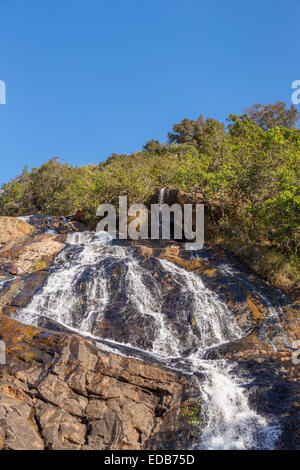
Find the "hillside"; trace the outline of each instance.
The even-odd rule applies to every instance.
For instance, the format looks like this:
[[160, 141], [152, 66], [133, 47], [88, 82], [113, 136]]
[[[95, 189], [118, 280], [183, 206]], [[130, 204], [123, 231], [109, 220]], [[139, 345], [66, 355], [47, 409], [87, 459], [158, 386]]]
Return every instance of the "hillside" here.
[[173, 125], [173, 132], [168, 134], [168, 144], [153, 140], [146, 143], [142, 151], [126, 155], [113, 154], [103, 164], [74, 167], [53, 157], [39, 168], [24, 169], [21, 175], [2, 187], [3, 191], [0, 195], [0, 216], [19, 216], [33, 214], [45, 214], [55, 216], [71, 216], [94, 229], [96, 224], [96, 208], [103, 203], [111, 203], [117, 206], [119, 195], [127, 195], [129, 203], [144, 203], [148, 206], [158, 189], [163, 186], [171, 190], [187, 193], [190, 202], [203, 202], [206, 206], [206, 241], [225, 245], [244, 260], [254, 270], [277, 286], [287, 291], [295, 298], [299, 298], [300, 274], [299, 262], [300, 190], [300, 131], [295, 127], [298, 114], [293, 106], [290, 111], [285, 109], [284, 103], [275, 103], [274, 105], [249, 108], [248, 114], [240, 116], [229, 115], [227, 126], [211, 118], [194, 120], [184, 119], [181, 123]]

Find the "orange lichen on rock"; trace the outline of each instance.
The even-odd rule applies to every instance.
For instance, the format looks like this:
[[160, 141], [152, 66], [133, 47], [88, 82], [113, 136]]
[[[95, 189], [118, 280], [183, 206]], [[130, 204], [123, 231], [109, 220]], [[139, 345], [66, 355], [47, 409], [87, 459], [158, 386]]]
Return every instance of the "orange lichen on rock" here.
[[210, 277], [215, 277], [216, 275], [216, 269], [208, 269], [204, 271], [203, 274], [204, 274]]
[[247, 303], [250, 310], [251, 311], [254, 323], [255, 324], [259, 323], [260, 322], [265, 318], [265, 314], [262, 310], [262, 309], [258, 307], [250, 297], [247, 298]]

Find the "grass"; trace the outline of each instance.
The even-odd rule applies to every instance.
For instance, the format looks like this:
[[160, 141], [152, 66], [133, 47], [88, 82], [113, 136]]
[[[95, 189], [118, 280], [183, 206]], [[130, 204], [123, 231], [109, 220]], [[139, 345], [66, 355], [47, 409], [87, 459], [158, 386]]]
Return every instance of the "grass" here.
[[286, 292], [295, 300], [300, 300], [300, 266], [299, 257], [295, 255], [288, 256], [277, 249], [265, 243], [252, 243], [242, 237], [230, 238], [225, 235], [221, 235], [213, 240], [208, 240], [213, 243], [220, 243], [235, 255], [243, 262], [249, 266], [255, 273], [268, 281], [274, 286]]

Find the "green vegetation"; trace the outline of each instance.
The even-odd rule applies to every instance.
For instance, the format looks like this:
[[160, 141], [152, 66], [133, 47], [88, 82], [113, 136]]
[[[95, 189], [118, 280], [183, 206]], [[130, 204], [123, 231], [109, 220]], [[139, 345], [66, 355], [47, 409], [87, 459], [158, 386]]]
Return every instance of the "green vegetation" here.
[[173, 126], [173, 132], [168, 134], [168, 144], [153, 140], [146, 143], [142, 151], [128, 155], [113, 154], [105, 163], [75, 168], [54, 158], [38, 168], [24, 169], [22, 174], [2, 187], [3, 191], [0, 195], [0, 214], [13, 216], [31, 214], [70, 215], [80, 213], [82, 219], [92, 227], [96, 221], [95, 215], [97, 206], [102, 203], [118, 204], [118, 195], [127, 195], [130, 203], [142, 202], [148, 203], [158, 187], [165, 186], [192, 194], [195, 202], [204, 200], [210, 209], [217, 208], [217, 216], [206, 219], [214, 226], [208, 235], [227, 243], [237, 253], [244, 256], [250, 263], [251, 253], [259, 253], [269, 268], [267, 276], [274, 281], [277, 273], [286, 272], [287, 283], [300, 281], [299, 255], [300, 239], [300, 130], [295, 127], [299, 116], [295, 108], [286, 109], [283, 102], [267, 106], [255, 105], [242, 116], [229, 115], [227, 128], [221, 123], [211, 118], [192, 120], [186, 119]]
[[[188, 424], [189, 424], [195, 428], [195, 432], [200, 430], [202, 425], [201, 414], [201, 401], [199, 400], [195, 400], [194, 402], [183, 411], [181, 412], [181, 416], [187, 418], [187, 420]], [[195, 436], [197, 435], [196, 433]]]

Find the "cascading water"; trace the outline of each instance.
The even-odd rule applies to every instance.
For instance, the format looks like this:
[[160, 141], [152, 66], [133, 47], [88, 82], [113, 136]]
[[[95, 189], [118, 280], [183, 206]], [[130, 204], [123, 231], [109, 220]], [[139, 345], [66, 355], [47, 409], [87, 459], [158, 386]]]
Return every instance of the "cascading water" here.
[[243, 389], [244, 382], [239, 379], [230, 363], [225, 360], [202, 360], [208, 346], [219, 345], [242, 337], [243, 333], [229, 309], [214, 293], [206, 289], [200, 277], [193, 273], [185, 270], [168, 261], [160, 260], [161, 264], [166, 271], [170, 272], [182, 290], [190, 293], [191, 299], [191, 311], [201, 330], [201, 342], [197, 351], [190, 354], [187, 360], [192, 363], [191, 369], [195, 372], [201, 370], [206, 377], [199, 383], [202, 399], [202, 406], [205, 410], [203, 418], [205, 423], [199, 448], [215, 450], [221, 449], [225, 450], [266, 449], [273, 449], [274, 445], [280, 434], [279, 426], [268, 424], [267, 420], [251, 409]]
[[159, 237], [161, 240], [162, 236], [162, 206], [164, 203], [165, 190], [166, 188], [164, 187], [160, 189], [158, 197], [159, 215]]
[[273, 450], [275, 444], [281, 433], [279, 425], [271, 424], [263, 417], [250, 408], [248, 401], [243, 389], [245, 382], [238, 377], [233, 369], [233, 365], [225, 360], [216, 360], [214, 361], [202, 361], [201, 366], [206, 373], [204, 381], [200, 385], [202, 401], [202, 407], [205, 409], [203, 418], [205, 423], [201, 438], [201, 442], [198, 448], [205, 450], [233, 450], [264, 449]]
[[[143, 319], [150, 318], [150, 325], [154, 331], [152, 346], [152, 351], [165, 357], [178, 355], [177, 339], [165, 323], [163, 314], [161, 311], [162, 297], [160, 285], [138, 262], [130, 248], [111, 245], [111, 237], [105, 233], [84, 232], [69, 234], [67, 240], [69, 245], [56, 259], [47, 283], [39, 294], [35, 296], [30, 304], [18, 313], [18, 319], [25, 323], [38, 325], [42, 316], [81, 333], [94, 335], [96, 327], [100, 322], [113, 294], [109, 277], [112, 273], [111, 269], [119, 269], [123, 265], [126, 269], [126, 275], [121, 279], [117, 288], [125, 296], [123, 303], [129, 304], [135, 308]], [[133, 329], [130, 334], [132, 341], [127, 342], [127, 346], [136, 346], [133, 342], [135, 333]], [[150, 288], [146, 288], [145, 281], [147, 281]]]
[[190, 295], [190, 311], [201, 333], [201, 338], [198, 347], [200, 350], [227, 342], [236, 339], [243, 334], [228, 308], [213, 292], [206, 289], [200, 277], [195, 274], [177, 266], [175, 264], [165, 260], [159, 260], [165, 271], [169, 272], [182, 291]]
[[[281, 430], [250, 408], [245, 390], [246, 380], [241, 378], [229, 360], [205, 360], [205, 354], [208, 349], [243, 337], [246, 333], [238, 325], [234, 315], [217, 294], [207, 288], [198, 275], [163, 259], [157, 261], [166, 280], [171, 280], [177, 296], [173, 304], [168, 309], [168, 289], [164, 289], [161, 282], [145, 266], [132, 248], [114, 244], [108, 234], [86, 232], [67, 235], [67, 246], [57, 257], [45, 285], [25, 308], [18, 312], [17, 318], [27, 324], [39, 325], [43, 317], [80, 333], [97, 339], [99, 347], [135, 357], [155, 360], [164, 365], [195, 375], [201, 396], [203, 424], [199, 438], [198, 449], [273, 449]], [[164, 187], [160, 194], [160, 203], [163, 203]], [[121, 327], [120, 334], [115, 333]]]
[[[69, 247], [65, 250], [57, 257], [53, 271], [49, 277], [47, 283], [40, 294], [35, 296], [30, 304], [24, 309], [19, 312], [18, 318], [25, 323], [33, 324], [37, 325], [41, 314], [48, 318], [68, 327], [75, 328], [80, 331], [88, 332], [91, 319], [94, 315], [101, 316], [104, 308], [108, 300], [107, 293], [106, 279], [102, 276], [101, 267], [96, 263], [102, 257], [105, 241], [94, 247], [94, 235], [90, 233], [76, 233], [68, 236]], [[76, 312], [80, 303], [80, 291], [76, 291], [75, 287], [80, 278], [88, 269], [89, 279], [87, 283], [86, 300], [88, 302], [87, 311], [87, 315], [77, 318]], [[73, 247], [81, 244], [82, 249], [78, 250]]]
[[[153, 342], [152, 349], [153, 352], [166, 357], [173, 356], [180, 357], [178, 340], [166, 323], [161, 309], [163, 301], [160, 285], [140, 266], [137, 259], [130, 257], [129, 261], [127, 261], [128, 273], [127, 271], [128, 285], [128, 295], [142, 316], [150, 315], [153, 318], [156, 325], [156, 334]], [[150, 277], [151, 290], [144, 285], [143, 276]]]

